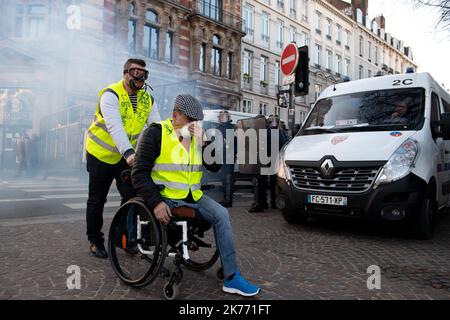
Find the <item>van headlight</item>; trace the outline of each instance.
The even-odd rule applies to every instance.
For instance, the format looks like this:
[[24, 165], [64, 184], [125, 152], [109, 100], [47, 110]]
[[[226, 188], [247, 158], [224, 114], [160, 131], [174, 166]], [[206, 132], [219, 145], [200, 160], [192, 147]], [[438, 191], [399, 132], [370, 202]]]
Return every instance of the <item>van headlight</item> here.
[[412, 139], [407, 139], [392, 155], [388, 161], [383, 167], [376, 180], [374, 185], [374, 189], [380, 185], [384, 183], [388, 183], [396, 181], [401, 179], [408, 175], [413, 167], [419, 151], [418, 142]]
[[280, 151], [278, 155], [278, 167], [277, 176], [287, 181], [291, 180], [291, 175], [289, 169], [284, 160], [285, 145]]

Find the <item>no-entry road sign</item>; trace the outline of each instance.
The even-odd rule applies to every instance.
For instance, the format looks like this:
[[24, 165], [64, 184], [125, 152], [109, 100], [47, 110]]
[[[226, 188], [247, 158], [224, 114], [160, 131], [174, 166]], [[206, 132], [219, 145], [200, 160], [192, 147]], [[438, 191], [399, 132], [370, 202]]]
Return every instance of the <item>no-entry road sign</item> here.
[[297, 44], [291, 43], [286, 46], [281, 55], [281, 71], [283, 75], [288, 76], [289, 76], [295, 72], [298, 62], [299, 55], [298, 54], [298, 49], [296, 45]]

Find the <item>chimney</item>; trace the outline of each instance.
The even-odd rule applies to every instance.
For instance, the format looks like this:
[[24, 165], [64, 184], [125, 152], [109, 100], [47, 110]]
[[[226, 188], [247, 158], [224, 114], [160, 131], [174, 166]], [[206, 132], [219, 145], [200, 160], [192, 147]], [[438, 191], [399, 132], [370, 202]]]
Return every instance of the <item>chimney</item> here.
[[361, 10], [364, 17], [368, 15], [368, 0], [352, 0], [351, 3], [354, 12], [355, 18], [356, 16], [356, 9], [358, 9], [359, 8]]
[[377, 23], [379, 28], [381, 29], [385, 29], [385, 19], [383, 15], [381, 15], [374, 18], [374, 19]]

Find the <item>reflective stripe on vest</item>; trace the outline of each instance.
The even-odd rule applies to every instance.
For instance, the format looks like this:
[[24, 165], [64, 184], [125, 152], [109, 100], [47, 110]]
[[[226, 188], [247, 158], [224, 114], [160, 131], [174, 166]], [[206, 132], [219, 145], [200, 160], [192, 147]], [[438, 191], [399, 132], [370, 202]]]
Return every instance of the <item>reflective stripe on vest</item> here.
[[152, 169], [151, 176], [152, 180], [158, 185], [165, 186], [160, 192], [163, 197], [174, 199], [185, 199], [191, 191], [194, 201], [198, 201], [204, 193], [201, 191], [202, 165], [202, 153], [201, 146], [198, 145], [195, 138], [192, 139], [189, 152], [185, 149], [179, 141], [177, 135], [174, 130], [170, 119], [160, 122], [162, 130], [161, 133], [161, 147], [160, 154], [156, 160]]
[[109, 151], [120, 155], [120, 153], [117, 149], [116, 147], [111, 146], [108, 144], [104, 142], [96, 136], [90, 131], [88, 131], [88, 136], [98, 144]]
[[86, 146], [86, 150], [91, 154], [103, 162], [111, 164], [116, 164], [121, 160], [122, 156], [116, 147], [114, 142], [109, 132], [104, 119], [100, 111], [100, 101], [102, 95], [108, 88], [115, 92], [119, 100], [118, 103], [124, 129], [133, 148], [136, 147], [137, 141], [151, 111], [152, 105], [152, 100], [149, 94], [142, 90], [137, 93], [138, 97], [138, 104], [134, 112], [129, 96], [124, 87], [123, 80], [119, 82], [111, 85], [100, 91], [94, 120], [89, 128]]

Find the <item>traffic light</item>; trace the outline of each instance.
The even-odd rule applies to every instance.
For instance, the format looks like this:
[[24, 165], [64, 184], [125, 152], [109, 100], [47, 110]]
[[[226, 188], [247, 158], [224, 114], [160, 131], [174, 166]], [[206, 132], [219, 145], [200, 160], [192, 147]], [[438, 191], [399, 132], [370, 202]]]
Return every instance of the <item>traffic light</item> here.
[[304, 46], [299, 48], [298, 47], [299, 58], [297, 67], [295, 73], [295, 83], [294, 96], [301, 96], [308, 95], [309, 89], [309, 63], [308, 46]]

